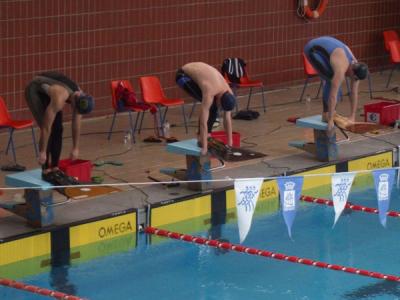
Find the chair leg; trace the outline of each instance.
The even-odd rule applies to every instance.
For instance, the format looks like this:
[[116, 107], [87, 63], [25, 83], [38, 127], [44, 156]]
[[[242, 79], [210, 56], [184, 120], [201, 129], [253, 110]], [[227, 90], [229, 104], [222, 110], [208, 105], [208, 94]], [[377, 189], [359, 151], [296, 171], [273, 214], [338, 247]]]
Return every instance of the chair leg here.
[[264, 86], [261, 86], [262, 96], [262, 101], [264, 113], [266, 112], [266, 106], [264, 92]]
[[389, 75], [388, 82], [387, 80], [386, 88], [388, 88], [393, 74], [395, 68], [394, 66], [391, 70], [390, 74]]
[[185, 112], [184, 105], [182, 105], [182, 111], [184, 122], [185, 130], [187, 135], [188, 131], [187, 122]]
[[17, 163], [16, 160], [16, 156], [15, 149], [13, 141], [13, 134], [14, 130], [13, 128], [9, 128], [9, 138], [7, 148], [5, 153], [6, 153], [7, 156], [10, 145], [11, 147], [12, 152], [13, 156], [13, 159], [15, 164]]
[[305, 90], [306, 90], [308, 83], [310, 78], [308, 77], [307, 77], [303, 86], [302, 92], [300, 96], [299, 102], [302, 102]]
[[[168, 106], [166, 106], [165, 109], [164, 115], [162, 116], [161, 121], [161, 126], [162, 128], [165, 121], [166, 121], [166, 117], [168, 110]], [[160, 109], [160, 113], [161, 115], [161, 111]]]
[[318, 99], [321, 89], [323, 85], [323, 81], [321, 80], [320, 79], [320, 83], [318, 91], [316, 97], [316, 99]]
[[351, 96], [351, 88], [350, 84], [348, 80], [348, 77], [346, 77], [345, 80], [348, 94], [347, 94], [350, 98]]
[[188, 120], [190, 121], [194, 112], [197, 102], [196, 100], [195, 100], [192, 105], [192, 107]]
[[139, 135], [141, 132], [143, 122], [145, 111], [143, 111], [141, 117], [140, 126], [139, 124], [138, 133]]
[[38, 147], [36, 141], [35, 134], [33, 126], [31, 127], [32, 135], [32, 139], [35, 152], [36, 157], [38, 157]]
[[372, 91], [372, 87], [371, 78], [370, 74], [368, 74], [368, 85], [369, 89], [370, 99], [373, 99]]
[[130, 132], [131, 136], [131, 143], [135, 143], [135, 139], [134, 134], [135, 126], [133, 124], [132, 113], [130, 110], [129, 112], [130, 128], [131, 128]]
[[247, 103], [246, 110], [249, 110], [250, 101], [252, 94], [252, 88], [253, 90], [252, 86], [250, 89]]
[[115, 110], [113, 116], [113, 117], [110, 129], [109, 130], [107, 139], [110, 140], [113, 129], [114, 124], [116, 117], [117, 112]]

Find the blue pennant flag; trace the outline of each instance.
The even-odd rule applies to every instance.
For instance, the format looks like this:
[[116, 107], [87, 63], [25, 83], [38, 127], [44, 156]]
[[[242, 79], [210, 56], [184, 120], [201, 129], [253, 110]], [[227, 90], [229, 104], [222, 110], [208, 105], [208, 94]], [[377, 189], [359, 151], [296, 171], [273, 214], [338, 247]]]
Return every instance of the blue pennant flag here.
[[281, 177], [277, 178], [278, 188], [279, 186], [280, 200], [281, 206], [284, 219], [287, 226], [288, 230], [289, 237], [291, 237], [291, 229], [296, 213], [299, 204], [299, 197], [300, 199], [303, 183], [303, 177], [295, 176], [297, 177]]
[[387, 212], [389, 208], [390, 198], [395, 176], [395, 169], [380, 169], [372, 171], [374, 180], [375, 188], [377, 195], [379, 214], [380, 221], [383, 226], [386, 227]]

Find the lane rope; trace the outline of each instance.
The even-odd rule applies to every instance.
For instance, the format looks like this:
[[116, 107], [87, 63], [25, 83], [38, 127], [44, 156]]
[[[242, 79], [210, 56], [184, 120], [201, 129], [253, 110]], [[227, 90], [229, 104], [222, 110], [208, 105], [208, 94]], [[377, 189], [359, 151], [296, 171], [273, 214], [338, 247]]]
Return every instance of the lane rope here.
[[352, 274], [358, 275], [391, 281], [400, 282], [400, 277], [395, 275], [391, 275], [350, 267], [327, 263], [306, 258], [302, 258], [295, 256], [290, 256], [285, 254], [272, 252], [230, 243], [228, 242], [222, 242], [201, 237], [178, 233], [152, 227], [145, 227], [145, 233], [159, 236], [207, 246], [226, 250], [230, 250], [251, 255], [254, 255], [271, 258], [310, 266], [344, 272]]
[[21, 282], [15, 281], [10, 279], [0, 278], [0, 285], [13, 288], [20, 290], [26, 291], [32, 293], [41, 295], [56, 298], [54, 299], [67, 300], [84, 300], [84, 299], [77, 296], [70, 295], [60, 292], [44, 288], [41, 288], [33, 285], [29, 285]]
[[[320, 204], [329, 206], [333, 206], [333, 201], [331, 200], [309, 196], [301, 195], [300, 200], [307, 202]], [[347, 202], [345, 206], [345, 208], [350, 209], [356, 211], [360, 211], [368, 213], [378, 214], [379, 210], [375, 208], [367, 207], [365, 206], [352, 204], [351, 202]], [[385, 215], [392, 217], [400, 217], [400, 212], [394, 211], [388, 211]]]

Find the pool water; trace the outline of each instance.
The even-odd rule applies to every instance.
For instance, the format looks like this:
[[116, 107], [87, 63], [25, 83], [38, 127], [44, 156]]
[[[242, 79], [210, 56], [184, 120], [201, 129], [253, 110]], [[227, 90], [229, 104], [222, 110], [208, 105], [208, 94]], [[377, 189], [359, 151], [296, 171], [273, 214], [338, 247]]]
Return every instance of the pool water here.
[[[20, 279], [26, 283], [70, 293], [90, 299], [241, 299], [400, 299], [400, 284], [346, 273], [234, 252], [225, 252], [212, 248], [174, 240], [170, 240], [154, 245], [145, 245], [145, 234], [140, 234], [137, 249], [75, 265], [53, 268], [50, 273]], [[281, 212], [264, 216], [258, 216], [254, 219], [249, 235], [242, 245], [352, 267], [389, 274], [400, 275], [400, 219], [388, 217], [387, 228], [383, 228], [379, 221], [378, 215], [359, 212], [345, 212], [333, 229], [334, 212], [332, 207], [304, 202], [297, 214], [292, 230], [292, 240], [288, 236]], [[371, 207], [377, 207], [375, 190], [370, 190], [351, 194], [348, 200], [354, 203]], [[47, 299], [44, 297], [0, 286], [0, 299]], [[239, 243], [237, 223], [225, 224], [220, 228], [222, 237], [232, 243]], [[395, 187], [392, 193], [390, 209], [400, 211], [399, 191]], [[207, 231], [193, 234], [209, 237]]]

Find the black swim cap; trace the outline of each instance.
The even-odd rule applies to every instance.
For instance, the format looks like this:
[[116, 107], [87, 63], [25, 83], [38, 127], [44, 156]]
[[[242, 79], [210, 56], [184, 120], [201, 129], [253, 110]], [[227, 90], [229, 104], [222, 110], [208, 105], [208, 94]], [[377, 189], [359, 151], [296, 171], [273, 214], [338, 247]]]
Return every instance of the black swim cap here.
[[80, 95], [76, 97], [75, 104], [77, 111], [80, 114], [87, 114], [91, 112], [93, 110], [94, 106], [94, 101], [93, 97], [87, 94], [81, 93]]
[[222, 95], [221, 100], [221, 106], [224, 111], [230, 111], [234, 109], [236, 103], [236, 99], [234, 95], [229, 92], [226, 92]]
[[352, 64], [352, 69], [355, 77], [356, 77], [357, 80], [363, 80], [367, 77], [368, 73], [368, 67], [365, 63], [359, 62]]

